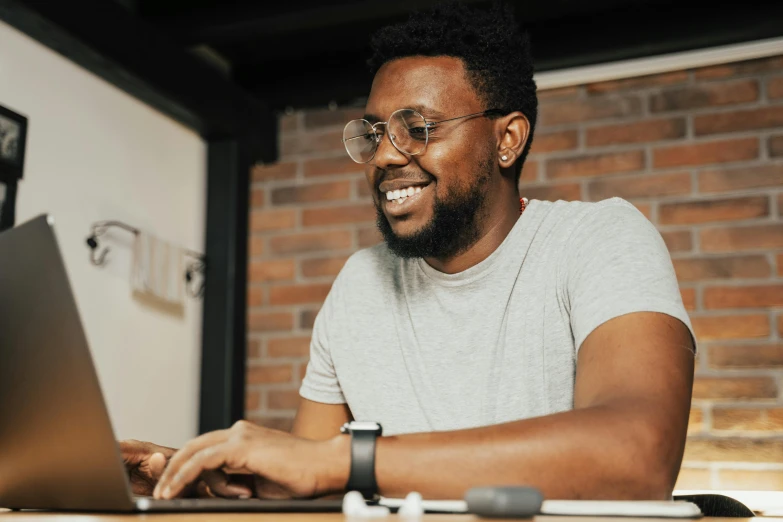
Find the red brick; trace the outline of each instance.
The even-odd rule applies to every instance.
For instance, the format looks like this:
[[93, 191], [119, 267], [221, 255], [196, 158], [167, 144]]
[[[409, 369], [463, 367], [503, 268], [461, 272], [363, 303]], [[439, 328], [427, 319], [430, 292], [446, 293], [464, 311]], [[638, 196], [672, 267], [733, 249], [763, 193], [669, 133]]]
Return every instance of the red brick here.
[[547, 178], [556, 179], [593, 176], [642, 170], [645, 165], [644, 151], [637, 150], [623, 152], [573, 156], [575, 157], [552, 159], [547, 161]]
[[249, 286], [247, 294], [247, 305], [249, 308], [262, 306], [264, 303], [264, 288], [257, 286]]
[[313, 328], [315, 320], [319, 311], [318, 309], [309, 309], [301, 311], [299, 318], [299, 327], [303, 329], [309, 329]]
[[783, 77], [777, 77], [768, 80], [767, 85], [767, 94], [768, 98], [772, 99], [776, 99], [783, 98]]
[[[777, 255], [776, 261], [777, 269], [777, 273], [778, 277], [783, 277], [783, 253]], [[779, 209], [783, 208], [779, 204]]]
[[711, 287], [704, 290], [703, 301], [706, 309], [747, 308], [758, 308], [783, 306], [783, 284], [769, 284], [756, 286], [729, 286]]
[[245, 398], [245, 411], [249, 412], [257, 410], [260, 408], [260, 393], [257, 391], [247, 391]]
[[[724, 192], [758, 188], [774, 187], [783, 186], [783, 165], [775, 165], [771, 164], [754, 167], [745, 167], [729, 169], [704, 171], [699, 174], [698, 182], [700, 192]], [[780, 143], [783, 147], [783, 139]]]
[[365, 177], [354, 181], [356, 193], [357, 193], [358, 197], [363, 198], [368, 198], [372, 196], [372, 191]]
[[619, 178], [615, 177], [591, 181], [588, 186], [588, 192], [592, 201], [597, 201], [613, 197], [620, 197], [629, 199], [655, 197], [667, 195], [676, 195], [689, 194], [691, 190], [691, 177], [689, 172], [680, 172], [654, 175], [637, 175]]
[[274, 430], [285, 432], [291, 432], [294, 420], [293, 416], [271, 416], [267, 414], [262, 415], [252, 415], [247, 417], [249, 421], [261, 426]]
[[364, 110], [360, 108], [346, 108], [338, 110], [311, 110], [306, 112], [304, 116], [304, 123], [305, 129], [309, 130], [315, 128], [337, 126], [341, 131], [349, 121], [363, 118]]
[[312, 277], [335, 276], [338, 274], [350, 256], [337, 256], [335, 257], [330, 257], [301, 260], [301, 269], [303, 277]]
[[768, 216], [770, 211], [769, 199], [766, 195], [749, 197], [715, 200], [703, 200], [674, 203], [661, 204], [659, 208], [659, 221], [661, 225], [684, 224], [693, 224], [720, 221], [731, 221], [764, 217]]
[[538, 124], [542, 127], [562, 124], [621, 117], [641, 115], [641, 100], [637, 97], [605, 98], [601, 97], [582, 100], [567, 100], [542, 103], [540, 107]]
[[336, 207], [329, 207], [304, 210], [302, 222], [305, 227], [316, 226], [322, 226], [338, 224], [348, 224], [370, 222], [374, 221], [376, 217], [376, 212], [375, 207], [364, 202], [364, 204]]
[[267, 406], [269, 410], [295, 410], [299, 407], [300, 397], [298, 391], [294, 389], [295, 390], [270, 390], [266, 392], [267, 400]]
[[724, 315], [700, 316], [690, 317], [698, 340], [702, 341], [726, 339], [736, 339], [767, 338], [770, 333], [769, 317], [765, 314], [756, 314], [752, 315]]
[[778, 136], [774, 136], [769, 138], [768, 143], [768, 149], [770, 157], [776, 157], [783, 156], [783, 134]]
[[286, 305], [310, 303], [322, 303], [328, 294], [331, 287], [330, 283], [324, 284], [296, 284], [275, 286], [270, 288], [269, 297], [270, 305]]
[[716, 227], [700, 230], [700, 241], [701, 249], [705, 252], [727, 252], [741, 250], [783, 248], [783, 224], [770, 224], [766, 225], [723, 227]]
[[256, 232], [276, 230], [284, 230], [293, 228], [296, 224], [296, 219], [297, 211], [294, 209], [279, 209], [275, 210], [255, 210], [250, 213], [251, 220], [250, 225], [251, 231]]
[[297, 163], [293, 161], [283, 162], [266, 165], [256, 164], [251, 169], [251, 175], [252, 181], [257, 182], [275, 180], [293, 179], [296, 175], [297, 169]]
[[693, 250], [691, 231], [669, 231], [667, 232], [661, 232], [662, 237], [666, 245], [669, 252], [680, 252]]
[[[779, 491], [783, 490], [783, 470], [758, 470], [736, 469], [719, 469], [718, 483], [717, 488], [724, 490], [741, 490], [764, 491]], [[710, 489], [708, 488], [698, 488], [701, 489]]]
[[293, 260], [289, 259], [285, 260], [254, 261], [249, 263], [249, 278], [251, 282], [279, 281], [292, 280], [295, 274], [295, 264]]
[[304, 162], [304, 177], [350, 174], [359, 174], [364, 172], [365, 165], [356, 163], [346, 155], [345, 156], [333, 157], [334, 158], [313, 159]]
[[247, 359], [251, 359], [261, 357], [261, 341], [258, 339], [247, 339], [246, 352]]
[[676, 71], [673, 72], [615, 80], [594, 83], [587, 85], [587, 89], [588, 93], [593, 94], [603, 93], [629, 89], [641, 89], [659, 86], [670, 85], [687, 82], [688, 78], [688, 71]]
[[745, 255], [747, 256], [712, 257], [674, 259], [673, 264], [679, 281], [693, 281], [713, 279], [758, 278], [768, 278], [772, 270], [766, 256], [758, 255]]
[[310, 350], [310, 342], [311, 338], [307, 336], [295, 337], [271, 338], [267, 340], [267, 355], [272, 358], [281, 357], [305, 357], [309, 356]]
[[313, 233], [293, 234], [274, 237], [269, 240], [270, 244], [270, 250], [276, 254], [287, 254], [335, 250], [350, 248], [351, 244], [351, 231], [347, 230], [340, 230], [338, 231], [333, 231]]
[[755, 80], [742, 80], [732, 82], [704, 84], [664, 91], [650, 97], [650, 111], [655, 112], [690, 110], [705, 107], [729, 105], [756, 101], [759, 96], [759, 86]]
[[309, 133], [305, 135], [282, 136], [280, 140], [280, 150], [281, 156], [290, 156], [315, 153], [346, 151], [342, 142], [343, 131], [340, 129], [329, 132], [317, 134]]
[[301, 365], [300, 363], [297, 373], [297, 379], [299, 383], [304, 380], [307, 370], [307, 363], [302, 363]]
[[773, 399], [777, 398], [777, 386], [773, 377], [736, 377], [724, 378], [698, 377], [694, 380], [693, 391], [693, 399]]
[[539, 154], [544, 153], [558, 151], [575, 149], [578, 144], [578, 134], [576, 130], [566, 130], [568, 131], [547, 132], [538, 133], [534, 136], [534, 140], [531, 149], [531, 153]]
[[645, 143], [664, 140], [682, 138], [686, 136], [686, 122], [684, 118], [675, 119], [661, 119], [610, 125], [586, 129], [586, 140], [587, 146], [601, 146], [631, 143]]
[[263, 237], [257, 236], [251, 236], [249, 239], [249, 247], [248, 245], [249, 253], [249, 258], [258, 257], [264, 254], [264, 250]]
[[637, 202], [633, 202], [634, 206], [649, 220], [652, 220], [652, 205], [649, 203]]
[[723, 163], [755, 159], [759, 153], [759, 143], [757, 138], [741, 138], [743, 139], [726, 140], [656, 148], [653, 152], [653, 163], [655, 168], [667, 168], [691, 165], [706, 165], [716, 163]]
[[571, 86], [562, 88], [541, 90], [537, 92], [537, 97], [540, 102], [547, 101], [554, 99], [577, 98], [582, 89], [578, 86]]
[[694, 131], [697, 136], [724, 133], [777, 128], [783, 126], [783, 106], [777, 107], [768, 107], [746, 110], [704, 115], [694, 117]]
[[783, 463], [783, 440], [771, 439], [728, 438], [712, 439], [698, 439], [692, 438], [686, 442], [684, 461], [714, 461], [737, 462], [778, 463]]
[[783, 57], [779, 57], [766, 58], [713, 66], [701, 68], [695, 70], [695, 76], [696, 80], [707, 79], [727, 78], [739, 76], [750, 75], [771, 71], [779, 71], [783, 66]]
[[681, 295], [684, 307], [688, 310], [696, 310], [696, 292], [694, 288], [680, 288]]
[[539, 163], [528, 158], [525, 162], [520, 176], [520, 186], [528, 182], [536, 182], [539, 178]]
[[383, 241], [383, 237], [377, 227], [373, 226], [373, 227], [360, 228], [357, 232], [359, 248], [366, 248], [380, 243]]
[[702, 432], [704, 428], [703, 417], [703, 412], [700, 408], [692, 407], [689, 414], [689, 420], [688, 427], [687, 431], [689, 435], [697, 433]]
[[247, 384], [266, 384], [291, 382], [293, 375], [293, 368], [290, 363], [284, 364], [276, 364], [272, 365], [267, 363], [266, 364], [257, 366], [249, 366], [247, 370]]
[[279, 132], [284, 133], [282, 132], [289, 133], [297, 131], [299, 126], [299, 115], [296, 113], [292, 113], [290, 114], [282, 114], [278, 119], [278, 126]]
[[350, 198], [351, 182], [347, 180], [335, 182], [293, 186], [276, 188], [271, 191], [271, 202], [276, 205], [292, 204], [297, 204], [321, 201], [327, 201], [347, 199]]
[[547, 201], [556, 201], [558, 200], [573, 201], [581, 200], [581, 186], [577, 183], [558, 184], [537, 186], [523, 186], [521, 193], [526, 198]]
[[674, 490], [703, 490], [710, 489], [711, 485], [711, 471], [708, 469], [692, 469], [684, 467], [680, 469], [675, 486]]
[[252, 189], [251, 196], [251, 208], [259, 208], [264, 206], [265, 196], [264, 189]]
[[777, 325], [778, 335], [782, 337], [783, 337], [783, 314], [777, 316]]
[[711, 367], [716, 368], [762, 368], [783, 367], [783, 344], [750, 344], [736, 345], [733, 344], [729, 345], [713, 345], [708, 348], [709, 352], [708, 360]]
[[248, 327], [250, 331], [266, 332], [291, 330], [293, 327], [293, 315], [289, 312], [276, 312], [270, 313], [258, 312], [249, 314]]
[[744, 408], [715, 408], [713, 411], [713, 428], [720, 430], [749, 431], [764, 431], [783, 430], [783, 408], [760, 409]]

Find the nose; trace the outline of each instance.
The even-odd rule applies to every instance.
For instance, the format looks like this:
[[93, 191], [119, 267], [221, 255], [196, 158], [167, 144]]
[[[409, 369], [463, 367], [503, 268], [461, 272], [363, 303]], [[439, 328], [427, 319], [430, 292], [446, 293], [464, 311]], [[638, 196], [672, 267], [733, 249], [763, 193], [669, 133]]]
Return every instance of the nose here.
[[381, 169], [385, 169], [393, 167], [404, 166], [410, 162], [410, 157], [400, 152], [392, 143], [390, 134], [387, 128], [381, 138], [380, 142], [378, 143], [376, 152], [372, 162], [375, 166]]

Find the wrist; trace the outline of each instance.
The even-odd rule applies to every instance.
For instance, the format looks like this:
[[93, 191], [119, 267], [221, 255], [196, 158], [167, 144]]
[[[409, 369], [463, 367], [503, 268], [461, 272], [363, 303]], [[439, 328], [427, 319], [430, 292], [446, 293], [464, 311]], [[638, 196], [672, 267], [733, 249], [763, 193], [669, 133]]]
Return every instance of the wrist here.
[[344, 493], [350, 476], [351, 458], [351, 437], [342, 434], [323, 442], [325, 456], [321, 460], [324, 465], [324, 471], [322, 480], [323, 488], [323, 494], [331, 494]]

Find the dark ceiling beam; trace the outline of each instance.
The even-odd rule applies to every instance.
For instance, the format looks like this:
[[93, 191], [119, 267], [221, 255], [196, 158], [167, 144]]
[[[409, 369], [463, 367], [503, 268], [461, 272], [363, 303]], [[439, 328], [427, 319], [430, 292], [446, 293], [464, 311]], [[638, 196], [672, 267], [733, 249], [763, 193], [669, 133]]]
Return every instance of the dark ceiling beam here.
[[[182, 48], [157, 28], [139, 19], [120, 3], [104, 0], [77, 0], [61, 1], [39, 0], [0, 0], [0, 18], [61, 54], [164, 113], [199, 132], [206, 139], [217, 139], [227, 136], [251, 136], [268, 135], [268, 129], [276, 124], [274, 116], [267, 105], [249, 94], [202, 60]], [[269, 162], [276, 154], [276, 143], [260, 143], [255, 155]]]
[[[240, 8], [230, 11], [226, 7], [217, 13], [204, 12], [184, 13], [180, 15], [150, 19], [178, 35], [181, 42], [187, 45], [196, 45], [204, 43], [211, 45], [220, 45], [238, 42], [252, 41], [261, 37], [265, 38], [304, 32], [315, 29], [337, 26], [348, 26], [368, 21], [406, 15], [415, 9], [425, 8], [442, 0], [357, 0], [334, 5], [327, 4], [304, 8], [299, 4], [291, 4], [290, 10], [270, 14], [270, 8], [262, 3], [250, 7]], [[308, 44], [318, 47], [326, 43], [311, 39]], [[467, 3], [489, 2], [487, 0], [462, 0]], [[286, 45], [286, 41], [280, 41], [278, 45]]]

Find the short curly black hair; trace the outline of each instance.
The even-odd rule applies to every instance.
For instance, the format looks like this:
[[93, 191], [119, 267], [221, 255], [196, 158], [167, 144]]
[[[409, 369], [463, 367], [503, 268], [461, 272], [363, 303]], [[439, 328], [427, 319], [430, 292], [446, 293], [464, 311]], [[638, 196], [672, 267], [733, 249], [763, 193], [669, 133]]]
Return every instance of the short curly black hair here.
[[528, 35], [518, 27], [511, 6], [501, 1], [496, 1], [489, 10], [471, 8], [456, 1], [449, 1], [424, 11], [414, 12], [406, 22], [381, 28], [371, 39], [372, 56], [368, 62], [373, 75], [386, 63], [395, 59], [412, 56], [449, 56], [461, 59], [464, 63], [470, 81], [487, 109], [499, 109], [505, 114], [516, 111], [523, 112], [530, 124], [530, 135], [516, 166], [516, 180], [518, 184], [522, 168], [531, 146], [537, 115], [536, 85], [533, 77], [534, 71]]

